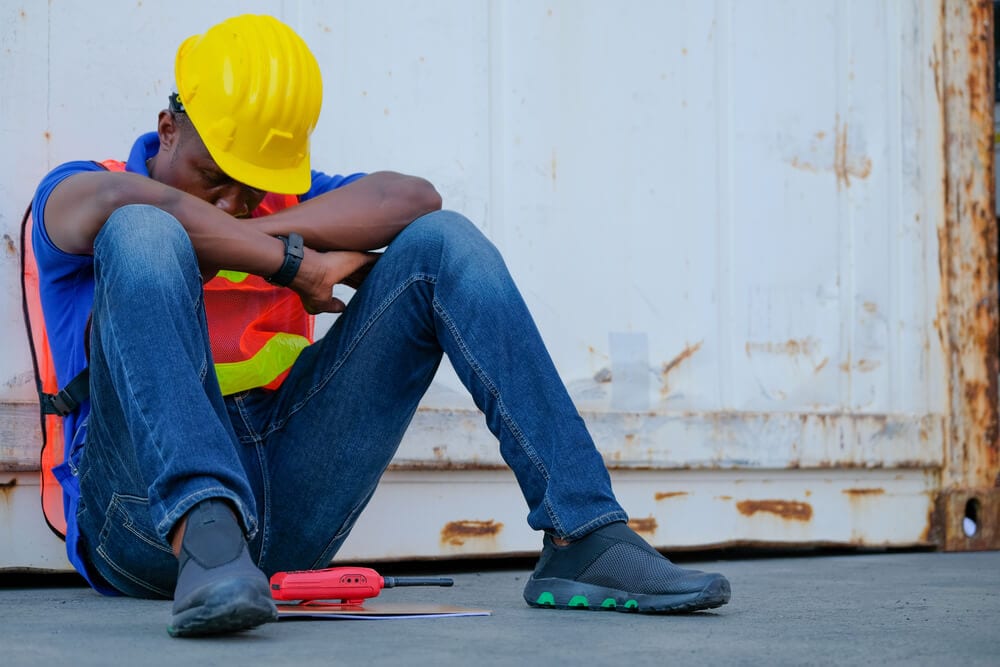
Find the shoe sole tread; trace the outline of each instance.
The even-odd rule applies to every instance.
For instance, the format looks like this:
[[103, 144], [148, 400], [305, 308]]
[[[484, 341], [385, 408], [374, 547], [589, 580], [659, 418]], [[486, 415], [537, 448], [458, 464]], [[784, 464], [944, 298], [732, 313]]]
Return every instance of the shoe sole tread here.
[[627, 613], [683, 613], [717, 608], [728, 603], [731, 597], [731, 588], [728, 580], [720, 576], [698, 591], [674, 594], [633, 594], [626, 591], [597, 586], [564, 579], [530, 579], [525, 588], [524, 597], [529, 606], [540, 608], [601, 611], [617, 611]]
[[221, 582], [202, 598], [199, 604], [175, 613], [167, 630], [172, 637], [191, 637], [233, 633], [251, 629], [265, 623], [277, 620], [277, 610], [267, 588], [262, 588], [255, 582], [237, 579]]

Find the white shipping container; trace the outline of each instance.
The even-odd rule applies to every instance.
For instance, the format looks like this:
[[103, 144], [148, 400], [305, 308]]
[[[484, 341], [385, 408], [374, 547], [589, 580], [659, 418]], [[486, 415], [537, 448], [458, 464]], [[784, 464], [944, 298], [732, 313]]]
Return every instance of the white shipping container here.
[[[997, 439], [997, 252], [993, 170], [992, 5], [978, 0], [669, 1], [469, 0], [339, 2], [277, 1], [52, 3], [30, 0], [0, 5], [0, 218], [5, 250], [0, 255], [3, 325], [0, 332], [0, 486], [0, 567], [66, 568], [58, 540], [47, 533], [37, 502], [38, 415], [18, 290], [19, 222], [35, 185], [47, 170], [68, 159], [124, 158], [135, 136], [152, 128], [171, 88], [174, 50], [181, 40], [236, 12], [270, 12], [292, 25], [314, 49], [324, 74], [324, 109], [312, 148], [316, 168], [341, 173], [390, 169], [423, 175], [437, 185], [447, 207], [467, 214], [501, 248], [579, 409], [594, 433], [634, 527], [659, 546], [673, 549], [739, 545], [935, 546], [951, 549], [1000, 548], [1000, 462]], [[503, 554], [537, 550], [541, 541], [525, 525], [526, 508], [477, 410], [445, 363], [384, 481], [341, 553], [346, 558], [376, 559]]]

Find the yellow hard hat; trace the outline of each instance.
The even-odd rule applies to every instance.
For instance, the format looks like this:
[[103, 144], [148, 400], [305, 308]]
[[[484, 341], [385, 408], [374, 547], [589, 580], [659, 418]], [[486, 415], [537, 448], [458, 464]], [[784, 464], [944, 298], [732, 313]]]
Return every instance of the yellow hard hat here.
[[322, 102], [322, 79], [317, 61], [303, 40], [289, 27], [273, 17], [247, 14], [232, 18], [184, 41], [178, 50], [175, 62], [175, 75], [180, 101], [214, 160], [227, 175], [254, 188], [285, 194], [302, 194], [311, 186], [309, 137], [317, 122]]

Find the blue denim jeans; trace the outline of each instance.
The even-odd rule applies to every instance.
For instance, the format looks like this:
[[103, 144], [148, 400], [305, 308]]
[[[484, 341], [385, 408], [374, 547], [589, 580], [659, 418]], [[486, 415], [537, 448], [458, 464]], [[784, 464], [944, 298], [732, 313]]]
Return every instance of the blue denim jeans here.
[[373, 494], [445, 352], [481, 411], [525, 497], [530, 527], [571, 539], [626, 516], [613, 494], [606, 468], [556, 371], [532, 319], [497, 250], [468, 220], [453, 212], [436, 212], [412, 222], [390, 245], [328, 333], [301, 354], [279, 391], [256, 390], [222, 398], [213, 370], [197, 262], [187, 234], [174, 218], [150, 206], [127, 206], [110, 217], [94, 243], [96, 283], [91, 340], [91, 411], [86, 446], [79, 467], [81, 498], [78, 520], [88, 560], [111, 585], [127, 595], [171, 596], [178, 567], [166, 540], [175, 522], [204, 497], [230, 499], [248, 536], [252, 555], [265, 573], [327, 566]]

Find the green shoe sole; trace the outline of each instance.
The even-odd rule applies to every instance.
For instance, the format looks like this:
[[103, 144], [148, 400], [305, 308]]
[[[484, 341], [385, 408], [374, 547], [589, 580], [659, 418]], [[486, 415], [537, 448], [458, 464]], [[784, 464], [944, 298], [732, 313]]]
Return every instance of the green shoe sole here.
[[699, 591], [670, 594], [653, 595], [633, 594], [623, 591], [558, 578], [537, 579], [531, 578], [525, 588], [524, 597], [528, 605], [539, 608], [605, 611], [616, 611], [628, 613], [681, 613], [698, 611], [720, 607], [730, 601], [731, 591], [728, 580], [720, 575]]

